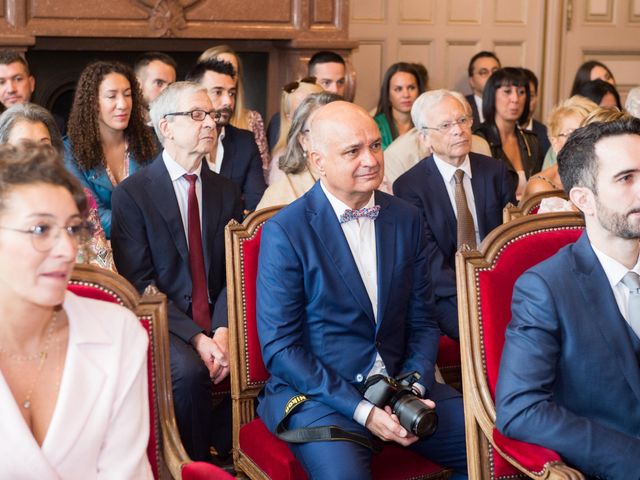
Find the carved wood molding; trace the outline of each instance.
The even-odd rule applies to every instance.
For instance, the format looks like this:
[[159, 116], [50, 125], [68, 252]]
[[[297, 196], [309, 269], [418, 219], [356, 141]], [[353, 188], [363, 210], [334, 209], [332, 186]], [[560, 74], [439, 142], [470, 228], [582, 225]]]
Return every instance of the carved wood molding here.
[[149, 25], [154, 35], [161, 37], [174, 37], [178, 30], [184, 30], [187, 26], [187, 22], [185, 16], [185, 12], [192, 7], [204, 0], [132, 0], [137, 4], [146, 9], [149, 13]]

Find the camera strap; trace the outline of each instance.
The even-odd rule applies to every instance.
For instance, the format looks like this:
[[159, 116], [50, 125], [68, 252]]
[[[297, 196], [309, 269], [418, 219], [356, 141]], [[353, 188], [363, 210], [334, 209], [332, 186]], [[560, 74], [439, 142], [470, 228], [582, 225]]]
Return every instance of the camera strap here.
[[282, 440], [292, 443], [304, 443], [322, 441], [349, 441], [363, 446], [369, 449], [374, 453], [381, 452], [381, 445], [368, 437], [363, 435], [345, 430], [340, 427], [334, 425], [314, 427], [308, 427], [291, 430], [287, 429], [286, 424], [288, 418], [293, 411], [301, 404], [308, 400], [306, 396], [302, 395], [296, 395], [289, 400], [285, 407], [285, 414], [279, 423], [276, 428], [276, 436]]

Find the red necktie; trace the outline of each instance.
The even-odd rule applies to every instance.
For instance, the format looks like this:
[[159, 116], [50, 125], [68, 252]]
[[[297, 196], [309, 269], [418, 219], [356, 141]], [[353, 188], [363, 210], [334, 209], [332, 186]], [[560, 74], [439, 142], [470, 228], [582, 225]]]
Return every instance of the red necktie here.
[[184, 178], [189, 182], [188, 199], [188, 232], [189, 254], [189, 264], [191, 273], [192, 285], [192, 318], [201, 328], [207, 332], [211, 331], [211, 319], [208, 298], [206, 276], [205, 272], [198, 200], [196, 194], [196, 187], [197, 175], [193, 174], [189, 175], [185, 173]]

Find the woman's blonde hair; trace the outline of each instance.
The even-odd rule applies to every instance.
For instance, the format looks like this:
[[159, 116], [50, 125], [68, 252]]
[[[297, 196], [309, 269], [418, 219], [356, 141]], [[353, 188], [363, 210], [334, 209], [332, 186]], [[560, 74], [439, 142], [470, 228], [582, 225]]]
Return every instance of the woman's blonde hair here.
[[311, 77], [297, 82], [293, 82], [285, 86], [282, 91], [280, 109], [280, 131], [277, 143], [272, 150], [273, 154], [286, 148], [288, 139], [288, 134], [291, 127], [291, 123], [294, 112], [292, 109], [292, 100], [294, 95], [298, 93], [305, 93], [305, 97], [311, 94], [323, 92], [323, 88], [315, 83], [315, 78], [311, 81]]
[[561, 120], [569, 116], [574, 115], [579, 116], [582, 122], [589, 114], [598, 108], [598, 105], [585, 97], [579, 95], [575, 95], [556, 105], [552, 110], [549, 115], [547, 122], [550, 137], [557, 137], [560, 133], [560, 124]]
[[236, 74], [236, 95], [235, 110], [229, 122], [234, 126], [241, 129], [250, 130], [249, 123], [249, 112], [245, 107], [243, 80], [243, 68], [241, 60], [234, 50], [229, 45], [218, 45], [205, 50], [198, 59], [198, 63], [212, 59], [217, 59], [222, 54], [229, 54], [234, 56], [238, 66]]
[[588, 116], [583, 119], [581, 123], [581, 127], [589, 125], [593, 123], [600, 122], [607, 123], [619, 120], [627, 120], [633, 118], [633, 116], [626, 112], [618, 110], [617, 108], [597, 107]]

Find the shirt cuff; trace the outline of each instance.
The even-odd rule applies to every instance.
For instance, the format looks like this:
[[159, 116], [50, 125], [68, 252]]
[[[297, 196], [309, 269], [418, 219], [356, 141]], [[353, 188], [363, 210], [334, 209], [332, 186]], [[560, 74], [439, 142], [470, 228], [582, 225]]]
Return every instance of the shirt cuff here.
[[374, 407], [374, 404], [373, 404], [367, 400], [363, 399], [359, 403], [356, 408], [353, 415], [353, 419], [362, 426], [366, 426], [367, 419], [371, 411]]

